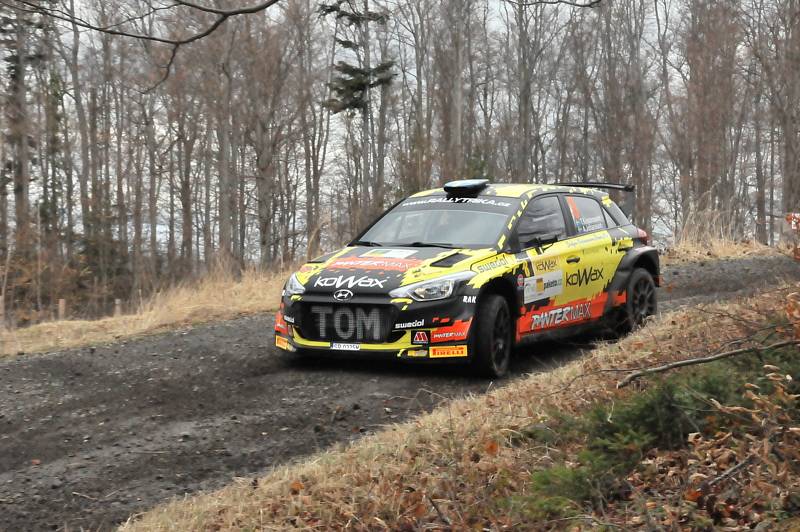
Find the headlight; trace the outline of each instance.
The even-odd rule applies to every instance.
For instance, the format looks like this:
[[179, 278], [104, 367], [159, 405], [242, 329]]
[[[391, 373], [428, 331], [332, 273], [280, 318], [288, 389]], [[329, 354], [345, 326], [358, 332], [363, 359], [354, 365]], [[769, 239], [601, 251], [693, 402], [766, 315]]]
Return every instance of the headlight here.
[[445, 299], [452, 296], [459, 284], [472, 278], [476, 272], [466, 271], [431, 280], [423, 281], [395, 289], [390, 291], [389, 295], [394, 298], [402, 298], [409, 297], [418, 301], [429, 301]]
[[305, 288], [297, 279], [295, 274], [292, 274], [288, 280], [285, 286], [284, 290], [286, 295], [289, 296], [296, 295], [304, 293]]

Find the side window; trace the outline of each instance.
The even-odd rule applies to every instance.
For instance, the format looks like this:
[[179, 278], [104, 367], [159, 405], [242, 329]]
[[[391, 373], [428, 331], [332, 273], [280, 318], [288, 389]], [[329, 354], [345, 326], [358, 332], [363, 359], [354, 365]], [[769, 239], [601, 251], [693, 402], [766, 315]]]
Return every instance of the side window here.
[[629, 225], [631, 222], [618, 205], [612, 201], [612, 202], [607, 205], [607, 208], [613, 218], [616, 222], [616, 224], [621, 226], [625, 225]]
[[602, 209], [606, 225], [609, 228], [616, 227], [618, 224], [614, 221], [609, 213], [606, 209]]
[[566, 226], [559, 199], [555, 196], [547, 196], [535, 200], [529, 204], [520, 219], [517, 229], [520, 245], [524, 248], [529, 247], [533, 239], [547, 235], [557, 235], [559, 240], [565, 238], [567, 234]]
[[577, 234], [583, 234], [607, 228], [604, 212], [599, 202], [592, 198], [583, 196], [567, 196], [566, 200], [576, 228]]

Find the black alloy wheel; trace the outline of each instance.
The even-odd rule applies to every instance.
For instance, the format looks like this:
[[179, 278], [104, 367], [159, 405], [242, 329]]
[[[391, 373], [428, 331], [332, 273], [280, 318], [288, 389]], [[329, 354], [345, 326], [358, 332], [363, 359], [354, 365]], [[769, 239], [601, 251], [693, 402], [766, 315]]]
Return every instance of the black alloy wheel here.
[[622, 309], [622, 314], [618, 324], [619, 333], [628, 333], [642, 326], [649, 317], [657, 314], [657, 300], [655, 284], [651, 275], [648, 271], [642, 268], [638, 268], [630, 275], [626, 292], [626, 302]]
[[485, 377], [494, 378], [502, 377], [507, 373], [510, 363], [513, 339], [512, 332], [512, 316], [507, 302], [502, 296], [495, 294], [485, 294], [479, 301], [470, 342], [470, 355], [473, 367], [477, 373]]

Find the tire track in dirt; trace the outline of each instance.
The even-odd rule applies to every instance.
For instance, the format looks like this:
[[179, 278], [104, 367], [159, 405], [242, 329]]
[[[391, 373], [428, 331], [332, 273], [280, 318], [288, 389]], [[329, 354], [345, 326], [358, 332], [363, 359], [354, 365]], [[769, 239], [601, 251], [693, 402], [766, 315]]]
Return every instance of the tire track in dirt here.
[[[108, 529], [134, 514], [176, 496], [222, 487], [235, 477], [257, 475], [270, 467], [358, 437], [432, 408], [445, 399], [483, 392], [493, 384], [472, 377], [460, 368], [399, 365], [393, 361], [335, 360], [290, 360], [272, 348], [272, 316], [263, 315], [212, 324], [114, 344], [0, 361], [0, 530]], [[662, 311], [767, 289], [779, 278], [800, 279], [800, 266], [787, 258], [757, 258], [682, 264], [665, 268], [661, 302]], [[552, 368], [575, 358], [590, 344], [578, 342], [538, 343], [516, 359], [512, 372], [516, 376]]]

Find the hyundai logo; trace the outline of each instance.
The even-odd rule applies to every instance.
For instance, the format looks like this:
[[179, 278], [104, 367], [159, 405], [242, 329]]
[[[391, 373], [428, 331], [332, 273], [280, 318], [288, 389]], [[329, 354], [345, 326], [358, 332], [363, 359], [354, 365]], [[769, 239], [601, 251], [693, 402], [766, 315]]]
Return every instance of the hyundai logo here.
[[352, 291], [346, 289], [342, 289], [336, 291], [333, 296], [335, 300], [340, 301], [346, 301], [351, 299], [354, 295]]

